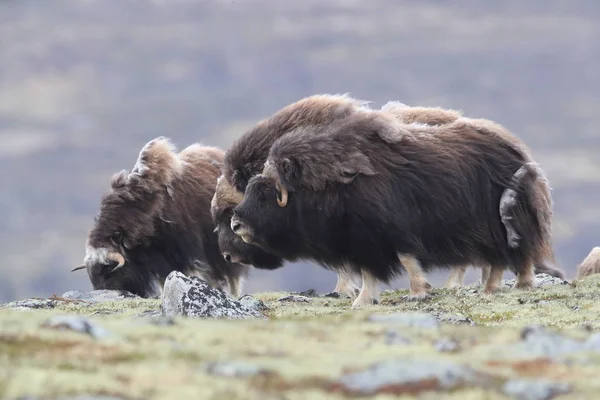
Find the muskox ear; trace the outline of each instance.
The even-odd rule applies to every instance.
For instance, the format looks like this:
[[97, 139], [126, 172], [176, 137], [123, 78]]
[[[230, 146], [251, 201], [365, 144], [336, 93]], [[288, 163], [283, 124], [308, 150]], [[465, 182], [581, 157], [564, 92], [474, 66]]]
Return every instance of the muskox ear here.
[[128, 183], [133, 182], [141, 186], [148, 191], [153, 192], [160, 190], [168, 189], [173, 179], [181, 173], [182, 167], [182, 163], [175, 147], [168, 138], [163, 137], [159, 137], [152, 140], [145, 145], [140, 152], [138, 159], [127, 179]]
[[280, 162], [280, 172], [285, 181], [289, 184], [292, 182], [298, 182], [301, 177], [301, 168], [299, 168], [299, 163], [295, 159], [287, 158], [283, 158]]
[[336, 169], [338, 181], [346, 184], [351, 182], [359, 175], [372, 176], [376, 174], [376, 172], [371, 162], [367, 156], [360, 152], [356, 152], [349, 155], [347, 159], [339, 163]]

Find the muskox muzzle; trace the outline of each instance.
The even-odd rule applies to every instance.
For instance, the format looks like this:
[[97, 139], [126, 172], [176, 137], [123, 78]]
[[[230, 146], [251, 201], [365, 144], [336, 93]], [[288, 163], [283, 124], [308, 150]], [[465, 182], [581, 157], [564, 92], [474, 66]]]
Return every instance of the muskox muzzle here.
[[233, 232], [242, 238], [243, 241], [249, 244], [252, 242], [252, 234], [250, 229], [238, 216], [234, 214], [231, 219], [230, 226]]

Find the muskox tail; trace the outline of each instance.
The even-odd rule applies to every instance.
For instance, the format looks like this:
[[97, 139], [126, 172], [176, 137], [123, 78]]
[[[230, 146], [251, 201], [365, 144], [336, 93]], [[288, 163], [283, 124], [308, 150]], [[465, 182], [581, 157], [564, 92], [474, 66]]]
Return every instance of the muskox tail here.
[[501, 197], [499, 210], [502, 222], [506, 228], [508, 247], [514, 249], [520, 249], [537, 267], [545, 265], [545, 261], [554, 262], [554, 256], [551, 235], [553, 211], [549, 184], [543, 172], [537, 163], [529, 162], [522, 166], [513, 176], [510, 188], [505, 189]]

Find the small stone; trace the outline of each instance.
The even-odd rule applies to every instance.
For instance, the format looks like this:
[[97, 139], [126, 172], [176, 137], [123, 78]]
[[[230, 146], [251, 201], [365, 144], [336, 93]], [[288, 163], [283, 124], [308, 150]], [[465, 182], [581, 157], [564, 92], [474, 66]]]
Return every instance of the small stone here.
[[440, 322], [446, 322], [446, 323], [459, 325], [460, 324], [467, 324], [472, 326], [476, 324], [475, 323], [471, 318], [463, 316], [464, 315], [458, 314], [456, 315], [445, 315], [441, 316], [438, 318]]
[[579, 306], [576, 306], [572, 307], [572, 310], [575, 311], [579, 311], [580, 309], [580, 307]]
[[42, 323], [41, 326], [45, 328], [64, 330], [71, 330], [77, 332], [88, 334], [96, 339], [101, 339], [113, 337], [114, 335], [86, 318], [81, 316], [74, 316], [66, 315], [64, 316], [55, 316], [50, 318]]
[[377, 314], [369, 316], [368, 320], [371, 322], [386, 323], [393, 323], [409, 327], [426, 328], [436, 328], [440, 325], [437, 319], [433, 315], [419, 312], [408, 312], [404, 313], [400, 312], [399, 313], [383, 314]]
[[323, 295], [323, 297], [334, 298], [340, 298], [343, 296], [338, 292], [331, 292]]
[[269, 307], [265, 305], [263, 301], [257, 299], [250, 295], [243, 295], [238, 301], [245, 306], [250, 309], [260, 311], [265, 311], [269, 309]]
[[460, 348], [460, 347], [457, 341], [453, 339], [449, 338], [443, 338], [439, 340], [434, 344], [435, 349], [439, 352], [457, 352]]
[[162, 312], [159, 310], [147, 310], [143, 312], [134, 316], [136, 318], [157, 318], [161, 316], [162, 316]]
[[128, 299], [141, 298], [127, 291], [113, 290], [93, 290], [88, 292], [75, 291], [71, 291], [65, 292], [61, 297], [68, 300], [81, 300], [94, 303], [110, 301], [118, 301]]
[[452, 390], [464, 386], [476, 386], [484, 383], [483, 376], [469, 367], [442, 361], [431, 362], [402, 359], [404, 360], [393, 360], [375, 364], [364, 370], [343, 375], [333, 386], [333, 390], [339, 390], [348, 394], [368, 396], [381, 393], [398, 395], [403, 394], [412, 394], [434, 390]]
[[388, 330], [385, 334], [385, 338], [384, 340], [385, 344], [390, 345], [408, 345], [412, 343], [410, 339], [403, 336], [394, 331]]
[[205, 371], [210, 375], [225, 377], [243, 377], [256, 376], [256, 375], [268, 373], [269, 371], [260, 367], [250, 364], [242, 362], [212, 362], [205, 365]]
[[570, 393], [571, 387], [567, 383], [555, 382], [544, 379], [518, 379], [509, 381], [504, 385], [502, 390], [506, 395], [518, 400], [549, 400], [558, 395]]
[[181, 316], [201, 318], [216, 318], [239, 319], [252, 318], [256, 317], [261, 318], [268, 318], [256, 310], [250, 309], [240, 302], [236, 300], [225, 292], [219, 289], [210, 286], [207, 282], [196, 277], [188, 277], [178, 271], [172, 271], [166, 278], [162, 294], [162, 302], [161, 306], [164, 315], [169, 316]]
[[308, 290], [301, 292], [294, 292], [290, 293], [293, 295], [297, 295], [307, 297], [319, 297], [319, 296], [318, 292], [314, 289], [308, 289]]
[[277, 301], [280, 302], [300, 302], [307, 303], [311, 302], [311, 299], [307, 297], [294, 295], [289, 295], [291, 296], [286, 296], [278, 299]]

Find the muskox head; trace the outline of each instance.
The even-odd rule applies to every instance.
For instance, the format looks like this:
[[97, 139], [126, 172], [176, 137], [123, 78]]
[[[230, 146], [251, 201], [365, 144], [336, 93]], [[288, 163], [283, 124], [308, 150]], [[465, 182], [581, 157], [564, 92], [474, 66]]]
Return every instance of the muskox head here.
[[218, 236], [218, 241], [221, 252], [226, 261], [250, 265], [260, 269], [277, 269], [283, 265], [283, 260], [275, 255], [271, 254], [256, 246], [244, 242], [241, 237], [235, 234], [231, 229], [231, 220], [235, 206], [243, 200], [243, 195], [239, 192], [222, 177], [218, 178], [215, 194], [211, 203], [211, 212]]
[[130, 172], [124, 170], [112, 176], [110, 189], [101, 198], [99, 214], [95, 217], [94, 226], [89, 232], [86, 244], [86, 253], [83, 264], [72, 271], [86, 268], [94, 289], [105, 289], [126, 290], [142, 296], [148, 296], [147, 288], [152, 287], [153, 279], [142, 265], [136, 265], [136, 258], [149, 244], [155, 232], [155, 222], [160, 216], [161, 209], [165, 199], [172, 195], [171, 183], [181, 172], [181, 162], [169, 140], [162, 136], [147, 143], [141, 151], [134, 167]]

